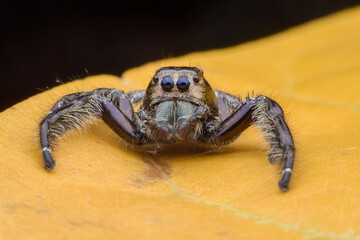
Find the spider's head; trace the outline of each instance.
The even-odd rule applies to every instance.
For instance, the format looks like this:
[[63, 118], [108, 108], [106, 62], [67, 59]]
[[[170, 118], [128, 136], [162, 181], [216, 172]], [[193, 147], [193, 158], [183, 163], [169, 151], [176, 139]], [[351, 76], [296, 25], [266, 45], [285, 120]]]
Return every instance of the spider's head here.
[[209, 84], [205, 79], [202, 70], [195, 67], [162, 67], [155, 74], [148, 86], [144, 100], [144, 106], [148, 107], [162, 101], [187, 101], [199, 105], [206, 104], [217, 108], [217, 101], [213, 90]]

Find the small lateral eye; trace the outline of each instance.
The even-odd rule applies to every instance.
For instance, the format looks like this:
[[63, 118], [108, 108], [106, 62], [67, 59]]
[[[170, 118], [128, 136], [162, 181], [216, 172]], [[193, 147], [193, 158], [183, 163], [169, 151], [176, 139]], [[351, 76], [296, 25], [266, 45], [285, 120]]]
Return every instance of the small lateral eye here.
[[156, 84], [159, 80], [159, 77], [158, 76], [154, 76], [153, 79]]
[[170, 91], [173, 87], [174, 83], [171, 77], [166, 77], [164, 78], [163, 78], [161, 82], [161, 86], [164, 91]]
[[193, 81], [196, 83], [200, 82], [199, 81], [199, 77], [200, 76], [197, 75], [193, 76]]
[[181, 91], [185, 91], [189, 88], [190, 84], [190, 81], [185, 77], [180, 77], [177, 82], [176, 84], [178, 89]]

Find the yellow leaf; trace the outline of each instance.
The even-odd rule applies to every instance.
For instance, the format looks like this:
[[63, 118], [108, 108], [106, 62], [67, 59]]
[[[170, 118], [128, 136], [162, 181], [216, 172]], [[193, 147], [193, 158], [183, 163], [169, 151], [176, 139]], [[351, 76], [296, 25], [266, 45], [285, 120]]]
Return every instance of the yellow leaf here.
[[[219, 239], [301, 239], [306, 238], [329, 239], [360, 239], [360, 42], [360, 8], [356, 7], [264, 39], [224, 49], [189, 54], [181, 57], [154, 62], [126, 71], [121, 78], [107, 75], [92, 76], [63, 85], [32, 97], [0, 113], [0, 239]], [[121, 146], [117, 136], [100, 120], [86, 132], [69, 134], [60, 141], [53, 153], [58, 165], [50, 173], [44, 170], [39, 141], [39, 124], [55, 102], [65, 94], [103, 87], [121, 89], [125, 91], [144, 89], [155, 70], [165, 65], [187, 65], [201, 67], [212, 87], [238, 95], [243, 96], [252, 91], [271, 96], [283, 106], [287, 120], [293, 132], [297, 150], [293, 176], [289, 192], [283, 193], [278, 189], [277, 183], [281, 177], [279, 167], [267, 162], [266, 145], [260, 133], [254, 128], [249, 129], [233, 144], [213, 152], [190, 151], [186, 152], [166, 152], [155, 155], [134, 152]]]

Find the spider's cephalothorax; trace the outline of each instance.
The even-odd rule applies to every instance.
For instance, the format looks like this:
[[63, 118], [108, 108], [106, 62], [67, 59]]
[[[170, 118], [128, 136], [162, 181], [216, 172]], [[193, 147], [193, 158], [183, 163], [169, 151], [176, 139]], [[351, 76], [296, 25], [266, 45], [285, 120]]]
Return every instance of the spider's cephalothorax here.
[[[125, 94], [122, 90], [112, 89], [96, 89], [91, 92], [84, 92], [67, 95], [60, 99], [51, 110], [48, 116], [43, 119], [40, 128], [40, 134], [42, 150], [45, 162], [45, 169], [50, 170], [56, 165], [50, 154], [55, 139], [63, 134], [66, 130], [76, 127], [81, 127], [93, 118], [102, 118], [107, 125], [116, 132], [125, 143], [135, 146], [147, 146], [151, 144], [158, 146], [162, 144], [190, 144], [196, 142], [216, 146], [228, 144], [234, 140], [247, 128], [252, 124], [256, 124], [263, 132], [266, 140], [270, 143], [269, 161], [273, 163], [280, 162], [283, 166], [283, 177], [279, 183], [280, 190], [287, 190], [292, 171], [294, 159], [294, 145], [292, 137], [284, 118], [282, 109], [276, 102], [265, 96], [249, 97], [242, 100], [234, 96], [224, 92], [212, 89], [208, 82], [204, 79], [203, 71], [194, 67], [165, 67], [158, 70], [150, 82], [146, 91], [135, 91]], [[136, 113], [132, 107], [138, 103], [143, 103]]]

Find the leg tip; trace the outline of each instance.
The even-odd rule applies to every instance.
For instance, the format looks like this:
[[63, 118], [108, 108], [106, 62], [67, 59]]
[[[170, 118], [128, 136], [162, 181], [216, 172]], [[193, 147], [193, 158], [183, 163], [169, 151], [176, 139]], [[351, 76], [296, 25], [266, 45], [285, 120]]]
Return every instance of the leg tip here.
[[287, 185], [288, 184], [285, 184], [280, 181], [278, 185], [279, 185], [280, 190], [284, 192], [288, 191], [289, 189]]
[[54, 161], [52, 162], [45, 162], [45, 168], [47, 171], [51, 171], [55, 166], [55, 162]]
[[282, 179], [279, 183], [278, 185], [279, 185], [280, 190], [284, 191], [288, 191], [288, 185], [290, 181], [291, 173], [290, 171], [285, 171], [284, 175]]
[[52, 158], [50, 153], [50, 149], [46, 147], [42, 150], [45, 164], [45, 169], [48, 171], [52, 170], [55, 166], [55, 162]]

